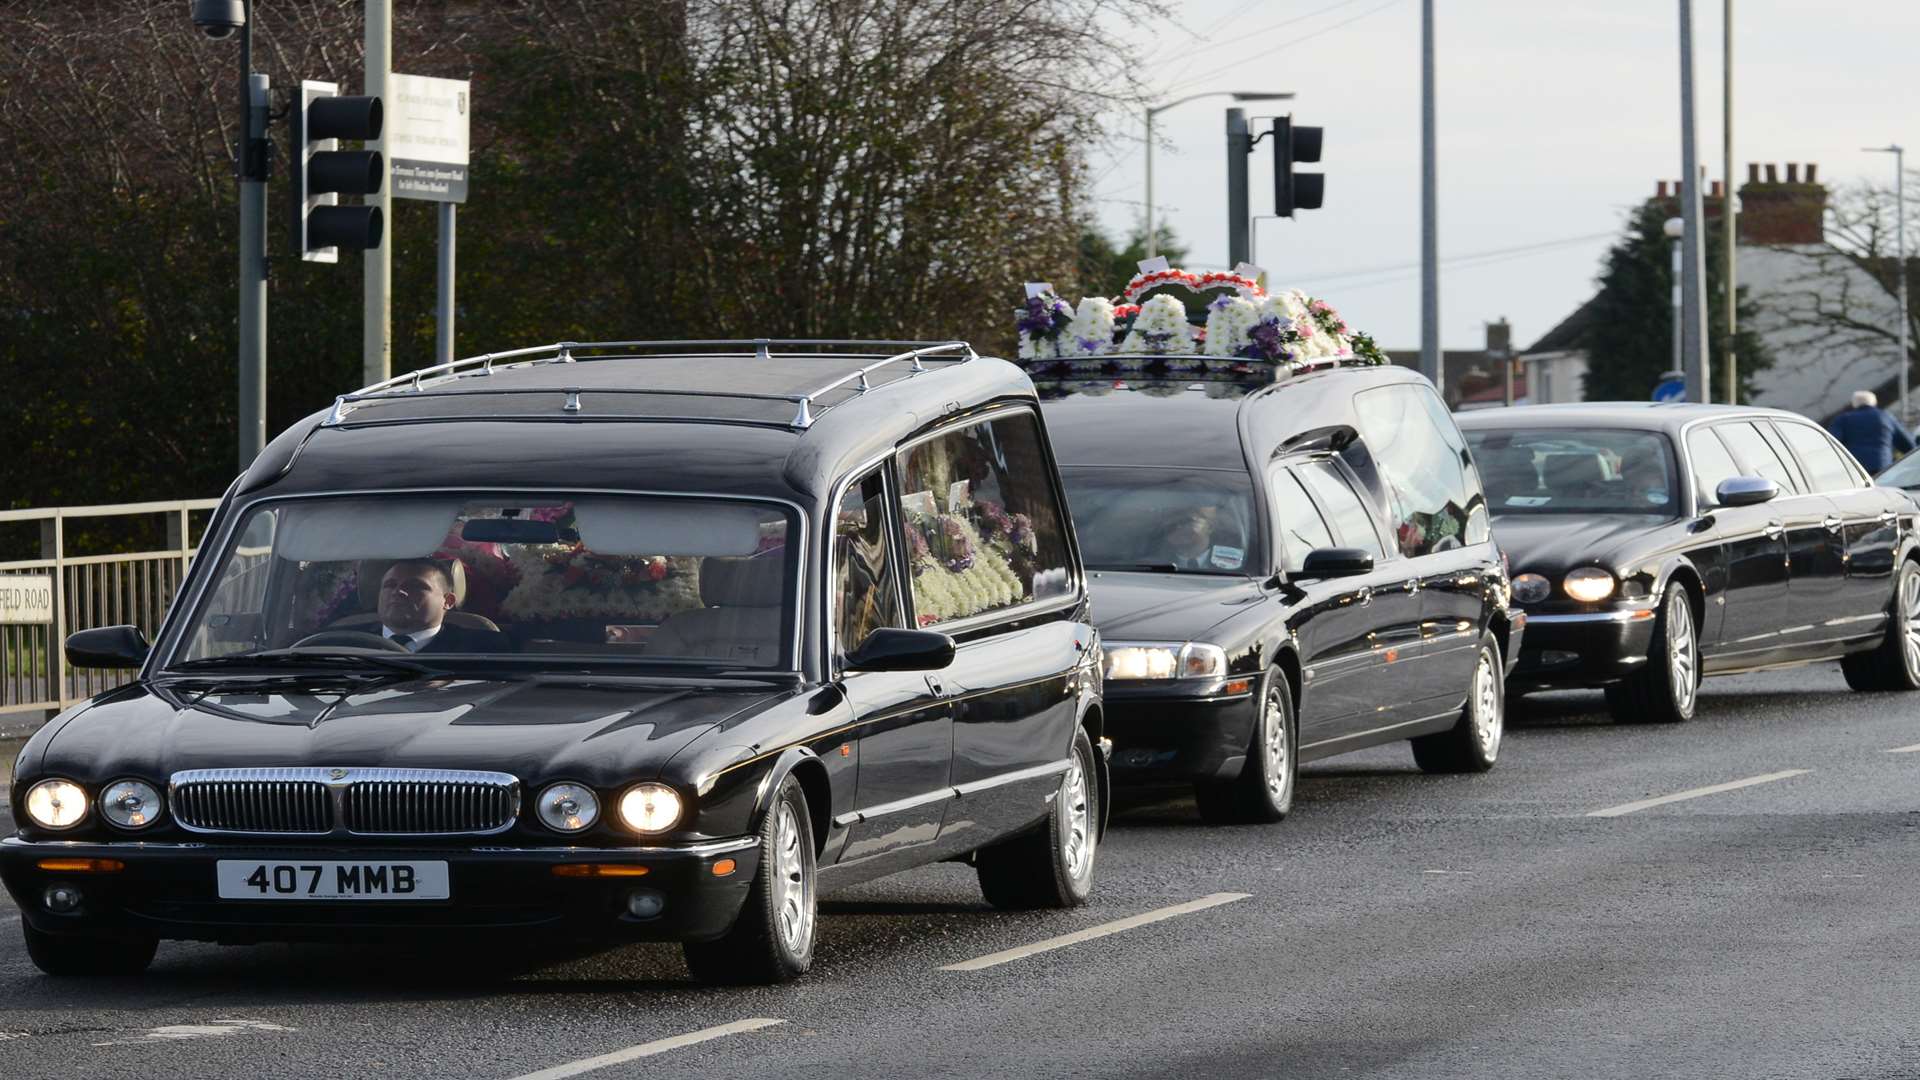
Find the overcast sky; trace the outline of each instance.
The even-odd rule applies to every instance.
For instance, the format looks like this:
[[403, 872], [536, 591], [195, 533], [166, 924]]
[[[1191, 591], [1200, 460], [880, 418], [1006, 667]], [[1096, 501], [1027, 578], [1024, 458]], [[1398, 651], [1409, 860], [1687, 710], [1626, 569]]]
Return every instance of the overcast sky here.
[[[1484, 323], [1506, 316], [1522, 348], [1536, 340], [1592, 293], [1600, 259], [1630, 208], [1653, 193], [1656, 180], [1680, 177], [1678, 0], [1437, 0], [1436, 26], [1442, 334], [1446, 348], [1480, 348]], [[1420, 0], [1178, 0], [1172, 7], [1183, 30], [1129, 28], [1148, 55], [1147, 80], [1162, 101], [1205, 90], [1292, 90], [1294, 103], [1247, 103], [1249, 116], [1291, 108], [1298, 122], [1325, 127], [1326, 207], [1289, 221], [1257, 221], [1256, 255], [1275, 280], [1322, 295], [1387, 348], [1417, 347], [1420, 333]], [[1735, 173], [1743, 181], [1746, 162], [1816, 162], [1825, 183], [1892, 178], [1891, 157], [1860, 153], [1860, 147], [1900, 142], [1920, 152], [1920, 0], [1735, 0]], [[1226, 263], [1224, 111], [1232, 101], [1210, 97], [1161, 113], [1155, 120], [1163, 141], [1155, 157], [1156, 203], [1198, 263]], [[1108, 121], [1118, 137], [1093, 160], [1099, 220], [1117, 237], [1138, 225], [1144, 188], [1141, 118], [1116, 112]], [[1720, 0], [1695, 0], [1696, 79], [1702, 160], [1714, 180], [1721, 176], [1722, 5]], [[1264, 142], [1252, 158], [1253, 213], [1272, 213], [1270, 157]]]

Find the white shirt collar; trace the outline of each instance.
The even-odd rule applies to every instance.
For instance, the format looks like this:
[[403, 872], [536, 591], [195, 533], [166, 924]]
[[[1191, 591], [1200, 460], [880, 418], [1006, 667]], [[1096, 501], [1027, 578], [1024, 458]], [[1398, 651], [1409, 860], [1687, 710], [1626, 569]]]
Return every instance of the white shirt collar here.
[[[409, 652], [418, 652], [440, 632], [442, 626], [435, 626], [407, 634], [411, 642], [406, 646]], [[382, 636], [390, 639], [400, 632], [382, 624]]]

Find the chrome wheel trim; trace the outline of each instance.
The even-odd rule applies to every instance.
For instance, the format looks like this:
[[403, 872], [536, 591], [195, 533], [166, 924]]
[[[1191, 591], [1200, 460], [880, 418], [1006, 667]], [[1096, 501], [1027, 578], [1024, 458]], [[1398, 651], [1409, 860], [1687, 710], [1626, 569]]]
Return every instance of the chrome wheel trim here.
[[1910, 677], [1920, 677], [1920, 570], [1914, 570], [1911, 564], [1903, 564], [1899, 587], [1896, 598], [1898, 609], [1896, 616], [1902, 624], [1903, 642], [1903, 655]]
[[815, 920], [814, 883], [806, 871], [805, 835], [793, 806], [784, 800], [779, 805], [775, 826], [773, 878], [775, 927], [782, 944], [794, 956], [804, 956], [810, 949]]
[[1266, 768], [1266, 788], [1270, 799], [1276, 807], [1282, 804], [1287, 795], [1291, 779], [1289, 767], [1290, 751], [1288, 725], [1279, 694], [1285, 692], [1278, 686], [1269, 690], [1263, 711], [1263, 750]]
[[1474, 711], [1473, 724], [1480, 751], [1484, 758], [1490, 761], [1496, 757], [1503, 732], [1503, 711], [1500, 707], [1499, 694], [1499, 680], [1492, 650], [1482, 647], [1476, 667], [1473, 691]]
[[1691, 709], [1697, 686], [1697, 663], [1696, 646], [1691, 619], [1691, 608], [1684, 593], [1676, 589], [1667, 601], [1666, 628], [1668, 644], [1668, 660], [1675, 705], [1682, 714]]
[[1062, 849], [1066, 872], [1077, 882], [1090, 872], [1096, 841], [1092, 828], [1086, 772], [1080, 754], [1075, 751], [1070, 768], [1064, 777], [1058, 794], [1062, 833]]

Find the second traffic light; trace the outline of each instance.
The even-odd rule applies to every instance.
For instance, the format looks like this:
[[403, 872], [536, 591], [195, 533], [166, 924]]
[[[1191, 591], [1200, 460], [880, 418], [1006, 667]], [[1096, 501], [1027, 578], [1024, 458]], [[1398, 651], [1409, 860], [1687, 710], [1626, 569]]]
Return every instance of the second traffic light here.
[[1273, 131], [1275, 194], [1275, 215], [1291, 218], [1296, 210], [1322, 208], [1326, 180], [1324, 174], [1316, 172], [1299, 172], [1294, 169], [1295, 163], [1315, 163], [1321, 160], [1323, 131], [1321, 127], [1295, 125], [1289, 116], [1275, 118]]
[[291, 245], [304, 261], [337, 262], [339, 249], [366, 250], [379, 248], [383, 238], [384, 220], [378, 206], [339, 206], [339, 195], [371, 195], [382, 190], [386, 165], [379, 151], [338, 151], [337, 139], [378, 140], [383, 129], [383, 107], [379, 96], [339, 96], [337, 83], [305, 80], [290, 115]]

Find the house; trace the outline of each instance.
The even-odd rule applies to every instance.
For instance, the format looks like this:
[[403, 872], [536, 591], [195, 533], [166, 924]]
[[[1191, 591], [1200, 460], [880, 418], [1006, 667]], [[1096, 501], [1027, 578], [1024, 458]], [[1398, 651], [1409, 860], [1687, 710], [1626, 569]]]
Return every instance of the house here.
[[[1507, 404], [1504, 366], [1512, 366], [1514, 378], [1514, 404], [1527, 404], [1527, 375], [1515, 361], [1511, 345], [1512, 335], [1511, 324], [1504, 318], [1485, 324], [1485, 347], [1480, 350], [1442, 350], [1443, 398], [1452, 409], [1483, 408]], [[1417, 370], [1420, 365], [1420, 350], [1387, 350], [1388, 357], [1397, 365]]]

